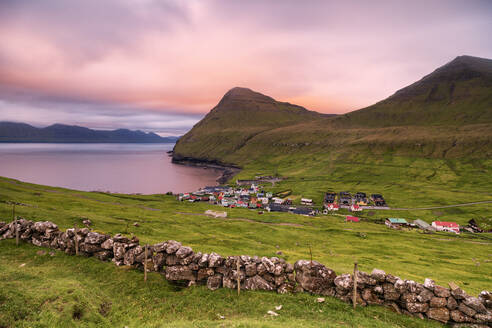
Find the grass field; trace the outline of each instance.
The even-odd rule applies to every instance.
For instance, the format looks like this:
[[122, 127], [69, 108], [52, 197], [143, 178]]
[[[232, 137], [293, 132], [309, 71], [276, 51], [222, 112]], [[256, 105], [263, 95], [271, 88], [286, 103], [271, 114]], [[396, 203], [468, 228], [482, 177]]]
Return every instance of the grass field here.
[[[0, 177], [0, 219], [10, 222], [12, 206], [7, 203], [13, 201], [24, 204], [16, 207], [17, 214], [32, 220], [51, 220], [64, 229], [81, 223], [84, 218], [90, 218], [96, 231], [137, 235], [144, 244], [171, 239], [178, 240], [198, 251], [207, 252], [215, 251], [225, 256], [242, 254], [272, 256], [279, 250], [283, 252], [282, 257], [292, 263], [299, 259], [309, 259], [311, 246], [314, 258], [339, 273], [351, 272], [355, 259], [364, 272], [379, 268], [403, 278], [420, 281], [429, 276], [444, 286], [450, 281], [456, 282], [474, 296], [483, 289], [492, 290], [492, 237], [488, 234], [463, 234], [459, 236], [444, 233], [424, 234], [417, 231], [396, 231], [372, 222], [389, 214], [378, 211], [359, 224], [344, 223], [342, 216], [334, 215], [311, 218], [289, 214], [271, 213], [260, 214], [246, 209], [230, 209], [228, 219], [215, 219], [201, 215], [207, 209], [219, 209], [215, 206], [202, 203], [177, 202], [171, 195], [126, 195], [83, 192], [24, 183]], [[0, 326], [102, 326], [199, 326], [275, 327], [279, 326], [332, 327], [428, 327], [437, 324], [397, 315], [383, 308], [371, 307], [353, 312], [349, 306], [333, 299], [324, 304], [315, 304], [315, 295], [280, 295], [257, 292], [243, 292], [239, 299], [233, 290], [209, 291], [203, 287], [181, 289], [169, 284], [159, 274], [151, 274], [149, 284], [144, 285], [141, 272], [115, 267], [92, 258], [76, 258], [57, 253], [54, 257], [37, 255], [38, 248], [27, 244], [17, 249], [12, 241], [0, 241]], [[459, 209], [462, 213], [450, 215], [458, 209], [441, 210], [448, 218], [480, 215], [485, 218], [490, 211], [491, 204]], [[442, 191], [423, 185], [419, 190], [431, 195], [432, 204], [446, 197], [461, 198], [446, 188]], [[403, 203], [397, 194], [398, 186], [385, 193], [390, 205]], [[348, 182], [330, 185], [334, 188], [356, 186], [371, 193], [369, 181], [358, 185]], [[284, 305], [279, 317], [271, 318], [264, 315], [278, 304]], [[475, 188], [463, 193], [468, 198], [483, 187], [478, 176]], [[317, 181], [298, 182], [295, 187], [302, 190]], [[408, 213], [426, 218], [434, 215], [426, 211]], [[407, 194], [405, 187], [418, 182], [418, 178], [400, 186]], [[279, 188], [295, 184], [287, 180]], [[217, 314], [224, 315], [226, 319], [219, 319]], [[140, 227], [132, 226], [139, 221]]]

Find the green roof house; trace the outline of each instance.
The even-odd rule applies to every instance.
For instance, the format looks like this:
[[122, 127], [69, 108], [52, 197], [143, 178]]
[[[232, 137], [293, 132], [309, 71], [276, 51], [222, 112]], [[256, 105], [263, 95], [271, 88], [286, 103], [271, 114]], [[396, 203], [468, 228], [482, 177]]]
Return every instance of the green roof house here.
[[409, 225], [409, 224], [405, 219], [401, 218], [387, 218], [385, 222], [385, 223], [387, 226], [402, 225]]

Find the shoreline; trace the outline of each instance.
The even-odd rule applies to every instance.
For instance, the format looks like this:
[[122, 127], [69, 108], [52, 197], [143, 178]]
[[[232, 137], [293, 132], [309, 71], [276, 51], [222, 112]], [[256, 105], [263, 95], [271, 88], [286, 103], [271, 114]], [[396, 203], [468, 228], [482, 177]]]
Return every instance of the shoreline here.
[[230, 179], [241, 171], [241, 168], [236, 166], [231, 165], [227, 165], [216, 161], [211, 161], [198, 159], [189, 157], [183, 158], [176, 158], [171, 150], [167, 153], [172, 157], [172, 163], [175, 164], [187, 166], [207, 168], [208, 169], [214, 169], [222, 171], [222, 173], [216, 180], [219, 185], [224, 184]]

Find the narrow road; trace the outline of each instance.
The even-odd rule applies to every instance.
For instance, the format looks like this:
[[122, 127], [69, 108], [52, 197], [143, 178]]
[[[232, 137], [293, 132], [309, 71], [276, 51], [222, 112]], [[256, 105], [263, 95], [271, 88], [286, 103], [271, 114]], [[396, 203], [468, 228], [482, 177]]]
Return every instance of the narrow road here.
[[470, 206], [483, 204], [492, 203], [492, 201], [480, 201], [478, 202], [474, 202], [458, 204], [451, 205], [435, 206], [431, 207], [413, 208], [394, 208], [386, 207], [366, 206], [362, 206], [363, 209], [387, 210], [400, 210], [404, 211], [417, 210], [425, 210], [440, 209], [458, 207]]

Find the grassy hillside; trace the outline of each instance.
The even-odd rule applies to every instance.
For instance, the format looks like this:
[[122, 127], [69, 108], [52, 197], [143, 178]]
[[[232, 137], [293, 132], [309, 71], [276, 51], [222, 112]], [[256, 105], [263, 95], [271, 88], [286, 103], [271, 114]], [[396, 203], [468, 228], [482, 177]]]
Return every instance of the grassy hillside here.
[[347, 126], [379, 127], [401, 125], [460, 125], [492, 122], [492, 60], [468, 56], [460, 56], [409, 86], [398, 91], [388, 98], [372, 106], [340, 116], [336, 120], [340, 124]]
[[[90, 218], [96, 231], [137, 235], [143, 244], [172, 239], [178, 240], [198, 251], [207, 252], [215, 251], [223, 255], [249, 254], [263, 256], [274, 256], [279, 249], [288, 262], [310, 258], [309, 246], [312, 248], [313, 257], [339, 273], [352, 271], [354, 259], [358, 261], [361, 270], [370, 271], [376, 267], [404, 278], [422, 282], [426, 277], [432, 277], [441, 285], [454, 280], [469, 293], [476, 294], [484, 289], [492, 290], [491, 261], [492, 236], [488, 235], [423, 234], [416, 231], [396, 231], [372, 222], [386, 215], [378, 212], [360, 224], [345, 224], [342, 217], [335, 215], [312, 218], [289, 214], [271, 213], [260, 214], [246, 209], [230, 209], [228, 219], [215, 219], [201, 215], [207, 209], [218, 209], [212, 205], [197, 203], [177, 202], [172, 196], [158, 195], [128, 195], [84, 192], [24, 183], [9, 179], [0, 178], [0, 219], [9, 221], [12, 207], [6, 202], [15, 201], [24, 204], [16, 208], [18, 215], [34, 220], [52, 220], [63, 229], [71, 227], [76, 223], [80, 226], [83, 218]], [[258, 292], [243, 292], [239, 298], [234, 291], [225, 289], [212, 292], [201, 286], [185, 289], [174, 287], [157, 274], [151, 274], [148, 285], [143, 284], [143, 273], [101, 262], [92, 258], [74, 258], [55, 251], [54, 256], [36, 254], [41, 249], [28, 244], [16, 249], [13, 240], [0, 241], [0, 326], [129, 326], [212, 327], [221, 324], [226, 327], [278, 327], [287, 325], [305, 327], [431, 327], [439, 324], [397, 315], [383, 308], [370, 307], [353, 312], [347, 305], [328, 297], [326, 304], [316, 304], [314, 295], [280, 295]], [[267, 311], [280, 304], [284, 305], [279, 317], [271, 318], [265, 315]], [[482, 205], [470, 211], [490, 210], [490, 206]], [[423, 217], [433, 215], [429, 212], [422, 212]], [[218, 314], [224, 315], [226, 319], [219, 319]], [[140, 227], [132, 226], [137, 221]]]
[[[236, 94], [226, 95], [224, 100], [176, 144], [174, 157], [178, 159], [182, 157], [212, 160], [244, 166], [275, 154], [290, 154], [297, 153], [301, 156], [313, 156], [325, 158], [336, 156], [351, 156], [355, 153], [363, 153], [368, 157], [386, 155], [452, 159], [489, 158], [492, 154], [492, 60], [466, 56], [461, 56], [413, 84], [397, 92], [393, 96], [370, 107], [339, 116], [327, 117], [296, 109], [287, 112], [267, 110], [269, 102], [246, 101], [251, 98], [272, 99], [252, 92], [241, 95], [239, 101], [235, 101]], [[255, 106], [242, 106], [246, 102]], [[280, 122], [276, 126], [271, 122]]]
[[227, 156], [239, 150], [254, 137], [266, 131], [303, 122], [310, 122], [328, 117], [328, 116], [311, 111], [299, 106], [277, 101], [272, 98], [245, 88], [233, 88], [225, 94], [218, 104], [190, 131], [178, 140], [175, 149], [174, 160], [189, 158], [227, 162]]

